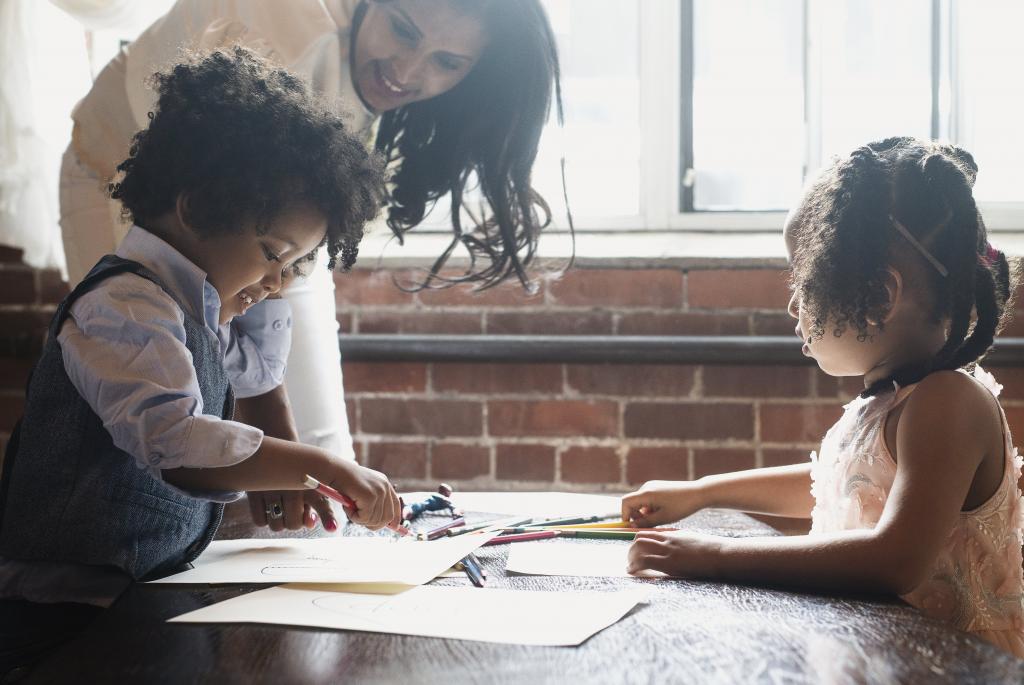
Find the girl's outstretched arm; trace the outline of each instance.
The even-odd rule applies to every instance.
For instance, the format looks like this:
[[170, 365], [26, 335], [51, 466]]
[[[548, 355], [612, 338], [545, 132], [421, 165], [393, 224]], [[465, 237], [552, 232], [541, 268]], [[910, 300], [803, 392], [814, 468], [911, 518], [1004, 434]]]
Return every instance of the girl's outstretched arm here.
[[1000, 413], [990, 393], [965, 375], [955, 372], [938, 372], [924, 379], [908, 400], [896, 431], [897, 474], [880, 520], [874, 528], [808, 536], [735, 539], [693, 534], [639, 534], [629, 553], [629, 572], [653, 568], [675, 576], [711, 578], [843, 592], [907, 593], [923, 581], [958, 518], [978, 468], [985, 458], [1003, 460]]
[[809, 518], [814, 504], [810, 491], [810, 463], [757, 469], [708, 476], [694, 481], [649, 481], [638, 490], [622, 497], [622, 518], [640, 527], [649, 527], [677, 521], [703, 508], [714, 507], [796, 518]]

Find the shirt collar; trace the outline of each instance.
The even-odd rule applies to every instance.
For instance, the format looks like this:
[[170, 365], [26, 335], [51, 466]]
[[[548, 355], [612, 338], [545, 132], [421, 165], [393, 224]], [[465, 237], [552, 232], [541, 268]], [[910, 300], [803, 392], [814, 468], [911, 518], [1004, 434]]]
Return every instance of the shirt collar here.
[[207, 280], [207, 274], [168, 243], [141, 227], [133, 225], [116, 250], [116, 256], [138, 262], [156, 274], [173, 295], [189, 308], [191, 315], [202, 320], [209, 330], [217, 331], [221, 302], [217, 291]]

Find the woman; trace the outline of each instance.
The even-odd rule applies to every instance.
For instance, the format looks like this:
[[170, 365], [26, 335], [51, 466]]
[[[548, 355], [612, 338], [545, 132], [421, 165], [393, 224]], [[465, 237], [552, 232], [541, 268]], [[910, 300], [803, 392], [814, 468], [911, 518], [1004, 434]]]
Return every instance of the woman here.
[[[75, 107], [72, 142], [63, 159], [61, 186], [61, 223], [72, 286], [105, 253], [111, 252], [127, 229], [103, 191], [117, 164], [127, 156], [132, 134], [144, 126], [154, 97], [145, 84], [150, 75], [177, 61], [183, 48], [206, 50], [239, 42], [308, 79], [316, 91], [343, 104], [352, 114], [351, 129], [360, 131], [393, 166], [386, 222], [399, 238], [421, 222], [436, 200], [450, 193], [453, 241], [434, 264], [425, 286], [440, 278], [438, 273], [459, 243], [469, 250], [472, 266], [465, 274], [445, 282], [472, 282], [487, 288], [513, 275], [527, 286], [526, 267], [534, 256], [539, 230], [549, 222], [548, 207], [530, 185], [530, 174], [554, 89], [560, 119], [559, 65], [553, 33], [538, 0], [215, 0], [180, 0], [100, 72], [90, 93]], [[293, 329], [284, 387], [294, 390], [288, 395], [280, 389], [239, 399], [242, 419], [277, 437], [302, 440], [349, 456], [353, 454], [344, 404], [332, 278], [322, 267], [286, 293], [292, 313], [269, 301], [255, 307], [239, 321], [264, 353], [263, 368], [252, 370], [254, 388], [274, 386], [284, 364], [288, 327]], [[300, 495], [263, 492], [249, 497], [254, 520], [276, 530], [311, 525]], [[460, 212], [465, 188], [474, 175], [493, 215], [471, 226], [463, 227]], [[290, 401], [297, 425], [279, 425], [268, 417], [288, 414], [276, 409]]]

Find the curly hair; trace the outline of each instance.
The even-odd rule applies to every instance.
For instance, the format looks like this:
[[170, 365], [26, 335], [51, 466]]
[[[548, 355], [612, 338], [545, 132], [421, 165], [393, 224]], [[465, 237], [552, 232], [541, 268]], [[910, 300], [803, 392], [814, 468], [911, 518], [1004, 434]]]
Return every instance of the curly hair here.
[[355, 264], [364, 224], [379, 213], [385, 193], [382, 160], [347, 132], [342, 114], [313, 96], [304, 81], [239, 46], [190, 57], [152, 79], [159, 97], [147, 128], [134, 134], [128, 157], [116, 169], [124, 175], [109, 186], [110, 196], [122, 202], [124, 216], [142, 226], [175, 208], [179, 196], [184, 196], [187, 223], [202, 237], [237, 232], [251, 224], [262, 234], [277, 215], [298, 203], [310, 204], [327, 218], [328, 267], [334, 269], [339, 253], [344, 270]]
[[[461, 7], [480, 16], [490, 40], [480, 60], [458, 85], [441, 95], [383, 113], [374, 145], [393, 168], [387, 223], [399, 240], [412, 228], [416, 227], [439, 199], [450, 193], [453, 240], [443, 254], [436, 260], [423, 287], [474, 282], [487, 289], [514, 275], [525, 288], [531, 284], [526, 267], [534, 260], [540, 231], [550, 223], [551, 213], [546, 201], [531, 186], [531, 172], [553, 96], [559, 123], [563, 122], [559, 60], [554, 35], [540, 0], [460, 0]], [[473, 218], [473, 227], [462, 226], [462, 210], [468, 183], [475, 176], [493, 216]], [[467, 249], [472, 264], [464, 276], [452, 278], [438, 276], [459, 243]], [[353, 33], [356, 38], [369, 1], [384, 2], [388, 0], [362, 0], [353, 18]]]
[[905, 386], [936, 370], [955, 369], [975, 363], [988, 352], [1010, 309], [1017, 267], [1009, 263], [1003, 253], [990, 249], [985, 226], [971, 192], [979, 169], [969, 152], [952, 145], [897, 136], [868, 144], [835, 161], [809, 188], [794, 223], [796, 246], [791, 273], [792, 282], [812, 320], [812, 337], [822, 337], [831, 324], [833, 335], [838, 336], [851, 327], [861, 341], [868, 339], [869, 318], [881, 319], [888, 301], [885, 284], [887, 269], [907, 241], [896, 227], [898, 221], [938, 262], [948, 273], [929, 267], [926, 271], [926, 285], [931, 295], [934, 320], [949, 322], [946, 342], [931, 361], [901, 369], [865, 391], [870, 394], [894, 380]]

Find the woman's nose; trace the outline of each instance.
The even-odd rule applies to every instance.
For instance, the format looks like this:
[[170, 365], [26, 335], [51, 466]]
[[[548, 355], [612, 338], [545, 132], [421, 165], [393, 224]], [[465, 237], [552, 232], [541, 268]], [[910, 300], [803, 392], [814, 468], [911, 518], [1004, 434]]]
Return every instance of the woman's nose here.
[[263, 278], [261, 282], [262, 287], [269, 293], [272, 294], [279, 292], [282, 286], [283, 276], [281, 269], [274, 269]]

